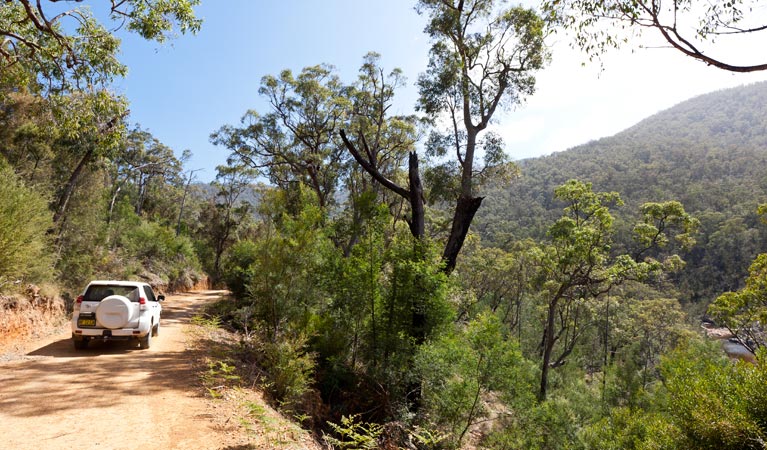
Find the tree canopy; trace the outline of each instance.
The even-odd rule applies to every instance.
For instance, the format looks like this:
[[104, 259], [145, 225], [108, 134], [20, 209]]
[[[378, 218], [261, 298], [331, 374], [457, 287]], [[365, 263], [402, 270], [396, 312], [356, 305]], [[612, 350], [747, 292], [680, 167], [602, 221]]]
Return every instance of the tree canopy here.
[[[126, 69], [116, 57], [120, 42], [113, 32], [123, 27], [145, 39], [163, 42], [177, 33], [195, 32], [200, 29], [201, 20], [195, 17], [194, 8], [201, 0], [110, 0], [103, 11], [94, 4], [92, 9], [87, 6], [67, 7], [72, 3], [82, 4], [82, 0], [55, 1], [6, 0], [0, 10], [0, 67], [3, 71], [16, 64], [22, 65], [35, 72], [38, 78], [48, 83], [48, 88], [61, 89], [71, 85], [85, 86], [95, 82], [109, 81], [115, 76], [124, 75]], [[109, 25], [100, 20], [99, 16], [107, 17]]]
[[[334, 67], [322, 64], [262, 77], [259, 91], [266, 108], [246, 112], [238, 125], [223, 125], [210, 139], [230, 153], [211, 184], [192, 183], [194, 171], [183, 171], [186, 157], [128, 119], [128, 100], [110, 93], [109, 81], [125, 70], [116, 58], [118, 27], [159, 43], [179, 32], [195, 32], [200, 25], [192, 10], [200, 0], [114, 0], [88, 10], [86, 1], [0, 1], [0, 269], [0, 314], [15, 309], [25, 283], [54, 281], [71, 294], [93, 278], [137, 278], [169, 291], [189, 290], [203, 279], [232, 293], [194, 319], [199, 325], [225, 325], [234, 345], [213, 345], [222, 333], [205, 333], [205, 343], [216, 347], [201, 379], [213, 397], [230, 387], [261, 386], [264, 396], [334, 447], [365, 448], [762, 448], [765, 441], [767, 254], [756, 258], [743, 285], [746, 266], [767, 243], [767, 228], [759, 223], [756, 206], [766, 194], [767, 84], [726, 91], [686, 102], [618, 135], [546, 157], [512, 163], [502, 139], [489, 130], [500, 109], [518, 107], [535, 91], [537, 73], [547, 64], [547, 23], [536, 11], [501, 0], [417, 0], [431, 44], [428, 69], [418, 79], [418, 115], [395, 115], [394, 99], [406, 82], [401, 69], [383, 70], [378, 53], [365, 54], [356, 79], [343, 81]], [[700, 317], [708, 300], [719, 297], [707, 313], [752, 351], [754, 364], [733, 364], [690, 323]], [[733, 0], [703, 8], [715, 21], [701, 25], [705, 38], [719, 36], [716, 27], [744, 27], [746, 1]], [[653, 25], [640, 15], [649, 4], [556, 0], [553, 6], [613, 7], [640, 27]], [[679, 14], [699, 11], [692, 0], [676, 0]], [[245, 404], [244, 427], [262, 413]]]
[[[616, 212], [616, 249], [631, 248], [645, 256], [653, 256], [653, 251], [641, 251], [642, 247], [653, 240], [653, 230], [645, 225], [634, 231], [639, 206], [675, 198], [699, 222], [695, 248], [686, 249], [685, 235], [680, 240], [672, 239], [667, 244], [684, 258], [686, 266], [674, 276], [682, 299], [703, 305], [725, 291], [736, 291], [741, 288], [751, 262], [767, 246], [767, 230], [760, 222], [756, 209], [767, 193], [763, 178], [767, 160], [764, 150], [767, 119], [763, 106], [767, 99], [767, 85], [760, 83], [707, 94], [687, 101], [648, 118], [619, 134], [547, 156], [518, 162], [524, 175], [510, 184], [493, 186], [487, 193], [495, 199], [480, 210], [476, 219], [484, 244], [502, 247], [522, 238], [542, 239], [548, 230], [548, 223], [559, 216], [552, 193], [556, 186], [572, 178], [591, 181], [596, 190], [619, 191], [627, 207]], [[684, 224], [673, 218], [674, 205], [659, 203], [653, 209], [658, 217], [669, 216], [678, 230], [693, 224]], [[635, 240], [635, 231], [645, 231], [645, 245]]]
[[739, 61], [722, 51], [718, 51], [718, 45], [727, 40], [737, 39], [743, 49], [750, 47], [749, 43], [762, 37], [767, 31], [767, 20], [761, 12], [762, 8], [758, 0], [717, 0], [713, 1], [687, 0], [545, 0], [544, 9], [555, 22], [574, 32], [576, 43], [592, 58], [611, 48], [616, 48], [631, 41], [644, 31], [656, 33], [669, 46], [685, 55], [717, 68], [734, 72], [749, 72], [767, 70], [767, 63], [760, 52], [752, 51], [746, 61]]
[[[439, 0], [422, 0], [415, 9], [429, 18], [425, 30], [432, 40], [428, 70], [419, 77], [419, 109], [425, 113], [436, 127], [427, 142], [429, 156], [440, 158], [450, 155], [448, 161], [436, 168], [444, 186], [454, 186], [452, 190], [441, 192], [436, 184], [430, 193], [436, 197], [445, 198], [455, 205], [450, 231], [446, 239], [443, 257], [447, 273], [453, 270], [474, 216], [484, 198], [477, 196], [478, 180], [485, 174], [509, 163], [500, 137], [489, 132], [483, 141], [478, 137], [489, 126], [497, 109], [518, 104], [534, 91], [536, 71], [544, 66], [548, 54], [544, 45], [545, 23], [534, 10], [520, 6], [508, 7], [505, 3], [489, 0], [455, 1]], [[409, 188], [390, 184], [386, 187], [411, 201], [411, 232], [419, 239], [423, 234], [424, 195], [417, 155], [412, 153], [409, 160]], [[344, 136], [346, 146], [363, 168], [377, 179], [383, 180], [370, 158], [361, 158], [362, 152]], [[481, 149], [484, 154], [484, 166], [477, 161]], [[364, 134], [359, 139], [364, 142]]]

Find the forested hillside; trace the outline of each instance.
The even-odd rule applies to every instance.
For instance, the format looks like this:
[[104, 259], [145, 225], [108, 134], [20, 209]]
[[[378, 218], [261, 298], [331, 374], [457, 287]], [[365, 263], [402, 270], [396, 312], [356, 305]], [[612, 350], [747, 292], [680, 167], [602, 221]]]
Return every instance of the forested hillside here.
[[[164, 289], [188, 289], [205, 279], [232, 292], [195, 321], [237, 334], [232, 345], [209, 342], [217, 355], [204, 374], [212, 398], [221, 385], [260, 387], [268, 400], [309, 429], [328, 448], [508, 449], [763, 448], [767, 438], [767, 330], [767, 253], [767, 229], [758, 215], [767, 211], [767, 83], [696, 97], [615, 136], [542, 158], [513, 163], [503, 139], [489, 127], [503, 110], [512, 112], [537, 91], [536, 78], [552, 59], [546, 39], [560, 22], [534, 8], [495, 0], [415, 0], [430, 46], [426, 71], [417, 75], [418, 101], [405, 115], [395, 108], [407, 78], [401, 69], [384, 67], [380, 53], [363, 54], [356, 78], [320, 60], [262, 75], [253, 104], [242, 109], [239, 123], [218, 123], [208, 139], [226, 157], [209, 186], [194, 185], [195, 170], [183, 167], [190, 153], [169, 147], [130, 117], [129, 100], [112, 90], [127, 69], [118, 60], [120, 27], [157, 42], [202, 26], [193, 12], [199, 0], [112, 1], [109, 30], [77, 2], [65, 2], [72, 10], [48, 20], [43, 3], [18, 0], [0, 6], [0, 11], [0, 152], [0, 286], [1, 312], [19, 312], [17, 299], [38, 285], [71, 298], [92, 278], [140, 278]], [[712, 337], [732, 339], [749, 362], [735, 362], [700, 327], [701, 314], [709, 315]], [[248, 420], [262, 416], [253, 405]]]
[[767, 82], [707, 94], [687, 101], [659, 113], [616, 135], [544, 157], [520, 161], [522, 176], [511, 184], [494, 188], [488, 192], [488, 200], [478, 214], [477, 229], [485, 244], [503, 246], [516, 239], [527, 238], [541, 239], [545, 236], [549, 223], [559, 215], [561, 205], [553, 201], [553, 188], [572, 178], [593, 182], [594, 190], [619, 192], [627, 205], [616, 211], [621, 246], [628, 247], [630, 238], [629, 223], [636, 219], [637, 207], [644, 202], [680, 201], [687, 211], [701, 221], [696, 247], [683, 255], [688, 267], [679, 275], [682, 299], [708, 303], [721, 292], [737, 289], [743, 283], [749, 265], [756, 255], [767, 247], [767, 227], [761, 223], [757, 214], [758, 205], [767, 201], [767, 107]]

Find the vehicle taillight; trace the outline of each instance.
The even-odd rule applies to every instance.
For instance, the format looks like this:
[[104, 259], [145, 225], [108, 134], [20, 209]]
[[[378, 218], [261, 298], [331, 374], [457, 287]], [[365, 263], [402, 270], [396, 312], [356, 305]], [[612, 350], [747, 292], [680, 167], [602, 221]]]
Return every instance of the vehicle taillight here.
[[145, 310], [146, 308], [146, 298], [142, 297], [140, 297], [139, 300], [140, 310]]
[[83, 301], [84, 297], [85, 296], [81, 295], [76, 298], [76, 306], [79, 311], [79, 309]]

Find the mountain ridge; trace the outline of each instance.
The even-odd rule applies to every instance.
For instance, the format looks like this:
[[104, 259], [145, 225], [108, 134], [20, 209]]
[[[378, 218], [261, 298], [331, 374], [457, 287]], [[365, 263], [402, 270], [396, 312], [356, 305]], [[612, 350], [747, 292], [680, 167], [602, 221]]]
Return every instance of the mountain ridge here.
[[767, 231], [755, 212], [758, 204], [767, 200], [767, 82], [760, 82], [697, 96], [651, 116], [616, 134], [549, 155], [519, 161], [523, 176], [509, 185], [492, 187], [486, 192], [488, 199], [478, 213], [474, 229], [486, 244], [503, 247], [514, 240], [526, 238], [543, 239], [548, 227], [561, 213], [562, 206], [553, 197], [554, 188], [572, 178], [593, 183], [594, 191], [618, 191], [627, 205], [615, 212], [619, 238], [625, 246], [630, 234], [629, 224], [637, 217], [638, 206], [646, 202], [680, 200], [687, 210], [702, 221], [697, 248], [684, 257], [688, 262], [686, 273], [689, 299], [707, 299], [723, 291], [737, 289], [745, 276], [750, 261], [767, 246]]

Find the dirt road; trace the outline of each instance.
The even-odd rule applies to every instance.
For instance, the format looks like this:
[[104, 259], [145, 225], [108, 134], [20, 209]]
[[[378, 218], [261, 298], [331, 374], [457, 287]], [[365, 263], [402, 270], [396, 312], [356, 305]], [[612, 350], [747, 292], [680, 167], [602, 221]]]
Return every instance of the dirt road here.
[[143, 448], [166, 449], [236, 449], [269, 448], [243, 435], [236, 418], [225, 423], [218, 413], [216, 403], [202, 396], [188, 348], [190, 336], [185, 331], [191, 316], [202, 304], [218, 297], [220, 292], [208, 291], [192, 294], [170, 296], [164, 304], [160, 333], [148, 350], [141, 350], [132, 342], [92, 342], [87, 350], [75, 352], [68, 330], [37, 345], [20, 360], [0, 363], [0, 449], [132, 449]]

